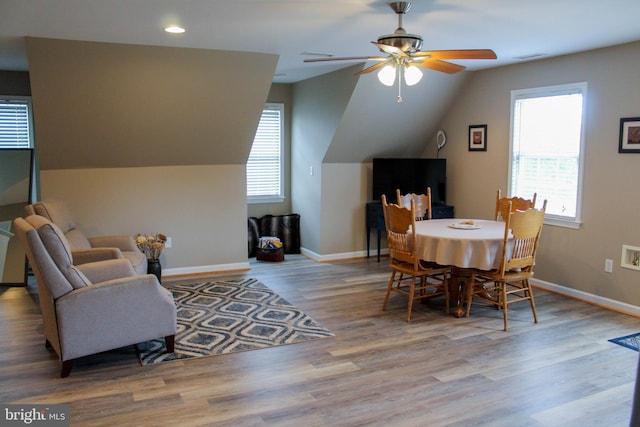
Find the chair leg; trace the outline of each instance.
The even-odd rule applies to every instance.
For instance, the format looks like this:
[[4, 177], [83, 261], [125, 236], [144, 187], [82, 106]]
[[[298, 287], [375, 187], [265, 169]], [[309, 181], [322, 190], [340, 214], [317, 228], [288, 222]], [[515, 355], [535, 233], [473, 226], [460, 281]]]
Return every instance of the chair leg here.
[[165, 341], [168, 353], [173, 353], [175, 350], [175, 335], [165, 336]]
[[503, 310], [503, 319], [504, 325], [503, 330], [507, 332], [508, 326], [508, 303], [506, 289], [507, 291], [506, 282], [500, 282], [500, 297], [499, 295], [500, 300], [499, 302], [500, 306]]
[[386, 295], [383, 304], [382, 310], [385, 311], [388, 300], [390, 296], [396, 273], [396, 271], [392, 271], [388, 284]]
[[407, 322], [411, 321], [410, 320], [411, 315], [414, 296], [415, 290], [415, 286], [416, 280], [415, 276], [411, 276], [411, 281], [409, 295], [408, 309], [407, 316]]
[[534, 300], [533, 291], [533, 290], [528, 279], [524, 282], [526, 283], [527, 291], [526, 291], [529, 298], [533, 315], [534, 319], [534, 323], [538, 323], [537, 314]]
[[67, 360], [62, 362], [61, 377], [61, 378], [65, 378], [69, 376], [72, 369], [74, 362], [73, 358], [72, 360]]
[[[420, 276], [420, 282], [419, 287], [420, 291], [419, 294], [421, 297], [425, 295], [426, 295], [426, 287], [428, 280], [427, 281], [427, 276]], [[421, 300], [424, 302], [426, 302], [426, 300]]]
[[446, 314], [449, 314], [450, 310], [450, 301], [449, 284], [449, 280], [447, 277], [447, 273], [444, 273], [443, 278], [443, 283], [442, 285], [444, 290], [445, 296], [445, 309]]

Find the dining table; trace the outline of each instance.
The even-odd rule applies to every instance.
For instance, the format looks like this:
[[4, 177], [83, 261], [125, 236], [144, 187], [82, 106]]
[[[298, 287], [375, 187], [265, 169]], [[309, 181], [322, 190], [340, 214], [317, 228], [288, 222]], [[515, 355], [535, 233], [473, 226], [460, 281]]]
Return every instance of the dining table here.
[[[417, 221], [415, 226], [416, 242], [415, 254], [422, 260], [452, 267], [451, 276], [449, 283], [450, 297], [453, 302], [453, 314], [457, 317], [463, 317], [464, 290], [466, 286], [471, 286], [472, 269], [490, 270], [499, 268], [502, 260], [502, 252], [504, 239], [505, 223], [501, 221], [478, 219], [454, 219], [450, 218], [421, 221]], [[513, 249], [508, 246], [507, 254]]]

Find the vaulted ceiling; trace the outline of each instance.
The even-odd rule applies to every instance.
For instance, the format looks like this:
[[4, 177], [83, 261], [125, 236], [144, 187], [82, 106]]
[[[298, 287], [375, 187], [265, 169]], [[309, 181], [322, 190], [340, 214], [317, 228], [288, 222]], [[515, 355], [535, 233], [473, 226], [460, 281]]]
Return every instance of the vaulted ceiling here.
[[[1, 0], [0, 5], [0, 70], [28, 70], [24, 36], [78, 40], [266, 53], [280, 55], [273, 82], [291, 83], [353, 65], [354, 62], [311, 64], [302, 61], [320, 55], [353, 56], [378, 55], [377, 48], [371, 44], [379, 35], [391, 33], [397, 28], [397, 19], [386, 2], [377, 0], [239, 0], [227, 1], [195, 0], [119, 0], [99, 1], [73, 0]], [[640, 12], [640, 2], [636, 0], [545, 0], [528, 1], [494, 0], [415, 0], [403, 23], [407, 32], [423, 35], [425, 50], [481, 48], [492, 48], [498, 55], [497, 61], [458, 61], [470, 69], [485, 68], [619, 44], [640, 39], [640, 26], [636, 23]], [[183, 26], [187, 32], [178, 35], [165, 33], [162, 29], [171, 23]]]

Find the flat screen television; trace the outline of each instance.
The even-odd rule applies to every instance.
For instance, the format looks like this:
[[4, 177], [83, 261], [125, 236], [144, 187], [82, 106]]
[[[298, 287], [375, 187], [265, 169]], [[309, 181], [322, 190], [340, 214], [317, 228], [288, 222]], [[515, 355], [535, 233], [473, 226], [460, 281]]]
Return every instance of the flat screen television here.
[[380, 201], [382, 193], [386, 195], [388, 202], [396, 203], [396, 189], [400, 189], [402, 194], [411, 193], [421, 194], [425, 193], [427, 187], [431, 187], [432, 205], [446, 205], [446, 159], [408, 158], [373, 158], [372, 196], [374, 201]]

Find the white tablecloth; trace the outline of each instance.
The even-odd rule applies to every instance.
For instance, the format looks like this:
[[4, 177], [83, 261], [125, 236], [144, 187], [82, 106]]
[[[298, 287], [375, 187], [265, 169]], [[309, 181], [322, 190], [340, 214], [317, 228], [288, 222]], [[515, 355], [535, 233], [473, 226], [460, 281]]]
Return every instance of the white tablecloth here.
[[454, 229], [449, 225], [461, 223], [465, 219], [454, 219], [450, 218], [420, 221], [416, 222], [416, 253], [422, 260], [436, 262], [442, 265], [449, 265], [464, 268], [476, 268], [486, 270], [498, 268], [501, 260], [505, 223], [496, 221], [473, 219], [474, 224], [481, 228], [475, 229]]

